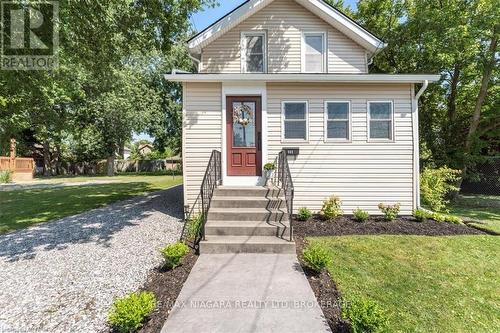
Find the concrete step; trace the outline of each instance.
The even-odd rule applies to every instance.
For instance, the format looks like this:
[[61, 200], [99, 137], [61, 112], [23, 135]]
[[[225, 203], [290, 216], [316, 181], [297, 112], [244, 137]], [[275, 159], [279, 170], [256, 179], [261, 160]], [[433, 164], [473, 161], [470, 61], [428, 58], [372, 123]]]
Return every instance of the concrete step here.
[[203, 254], [228, 253], [288, 253], [290, 254], [295, 253], [295, 243], [273, 236], [206, 236], [206, 240], [200, 242], [200, 253]]
[[213, 235], [218, 236], [226, 235], [227, 236], [274, 236], [288, 239], [290, 235], [290, 230], [288, 221], [285, 223], [269, 223], [262, 221], [217, 221], [209, 220], [205, 227], [205, 232], [207, 236]]
[[230, 221], [263, 221], [284, 222], [288, 222], [288, 215], [285, 209], [272, 210], [268, 210], [264, 208], [247, 208], [243, 209], [239, 208], [217, 208], [211, 207], [209, 210], [207, 220]]
[[216, 208], [258, 208], [277, 209], [281, 208], [286, 207], [286, 203], [284, 200], [277, 198], [253, 197], [236, 196], [232, 197], [228, 196], [213, 196], [211, 203], [211, 207]]
[[260, 197], [264, 198], [275, 197], [283, 197], [283, 196], [280, 190], [276, 188], [270, 188], [258, 186], [244, 187], [219, 186], [214, 192], [214, 196], [217, 197], [223, 196], [224, 197]]

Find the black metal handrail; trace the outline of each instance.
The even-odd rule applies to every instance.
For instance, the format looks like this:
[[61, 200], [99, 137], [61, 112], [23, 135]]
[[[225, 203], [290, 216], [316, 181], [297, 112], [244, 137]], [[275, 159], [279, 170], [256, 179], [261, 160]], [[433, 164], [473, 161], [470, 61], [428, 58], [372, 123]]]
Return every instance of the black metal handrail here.
[[292, 218], [293, 210], [294, 188], [293, 182], [287, 158], [287, 155], [285, 151], [281, 151], [276, 158], [274, 163], [275, 167], [275, 171], [271, 179], [272, 184], [281, 190], [284, 194], [288, 213], [290, 226], [290, 241], [293, 241], [293, 231]]
[[[181, 238], [182, 240], [192, 242], [195, 247], [196, 247], [201, 239], [205, 239], [205, 226], [214, 190], [222, 183], [221, 152], [213, 150], [210, 157], [204, 176], [202, 183], [200, 187], [200, 191], [194, 203], [191, 207], [185, 205], [184, 220], [184, 226]], [[194, 223], [197, 225], [190, 225]], [[195, 230], [193, 235], [193, 230]]]

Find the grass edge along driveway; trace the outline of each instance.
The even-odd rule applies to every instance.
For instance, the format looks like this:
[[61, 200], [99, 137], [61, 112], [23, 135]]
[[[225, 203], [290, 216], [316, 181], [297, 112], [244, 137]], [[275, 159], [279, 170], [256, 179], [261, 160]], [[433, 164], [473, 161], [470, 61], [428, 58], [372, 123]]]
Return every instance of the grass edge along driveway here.
[[389, 332], [492, 332], [500, 327], [500, 265], [500, 238], [493, 236], [453, 236], [439, 237], [417, 236], [342, 236], [340, 237], [308, 238], [308, 242], [320, 242], [329, 252], [332, 259], [328, 267], [344, 298], [348, 300], [350, 295], [364, 296], [375, 300], [389, 313], [390, 321]]
[[[182, 176], [150, 175], [129, 175], [109, 178], [113, 183], [38, 189], [26, 189], [6, 191], [0, 191], [0, 234], [28, 227], [32, 225], [76, 214], [112, 203], [182, 184]], [[106, 179], [102, 177], [88, 177], [83, 180], [89, 181]]]

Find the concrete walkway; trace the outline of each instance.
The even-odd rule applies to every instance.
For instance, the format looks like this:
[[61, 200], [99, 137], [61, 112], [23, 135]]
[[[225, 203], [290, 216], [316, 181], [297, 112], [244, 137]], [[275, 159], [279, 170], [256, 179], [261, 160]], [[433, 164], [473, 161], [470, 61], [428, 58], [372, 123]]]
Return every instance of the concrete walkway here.
[[161, 332], [166, 333], [177, 332], [288, 332], [331, 332], [307, 280], [298, 262], [295, 254], [202, 254], [192, 270]]

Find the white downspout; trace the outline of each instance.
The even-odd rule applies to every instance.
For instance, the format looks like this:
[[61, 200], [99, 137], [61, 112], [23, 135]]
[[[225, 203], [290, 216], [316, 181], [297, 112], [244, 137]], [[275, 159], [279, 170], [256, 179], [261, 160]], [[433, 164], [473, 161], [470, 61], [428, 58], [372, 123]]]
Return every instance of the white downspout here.
[[419, 110], [419, 99], [423, 93], [424, 93], [428, 86], [428, 80], [424, 80], [423, 85], [420, 89], [415, 96], [414, 119], [415, 119], [414, 130], [414, 164], [415, 180], [415, 184], [416, 194], [415, 192], [416, 200], [416, 208], [420, 208], [420, 166], [419, 155], [420, 157], [419, 150], [419, 118], [418, 114]]
[[190, 59], [191, 59], [196, 63], [197, 67], [197, 71], [199, 74], [201, 65], [201, 60], [196, 58], [197, 57], [194, 57], [188, 50], [188, 55]]

